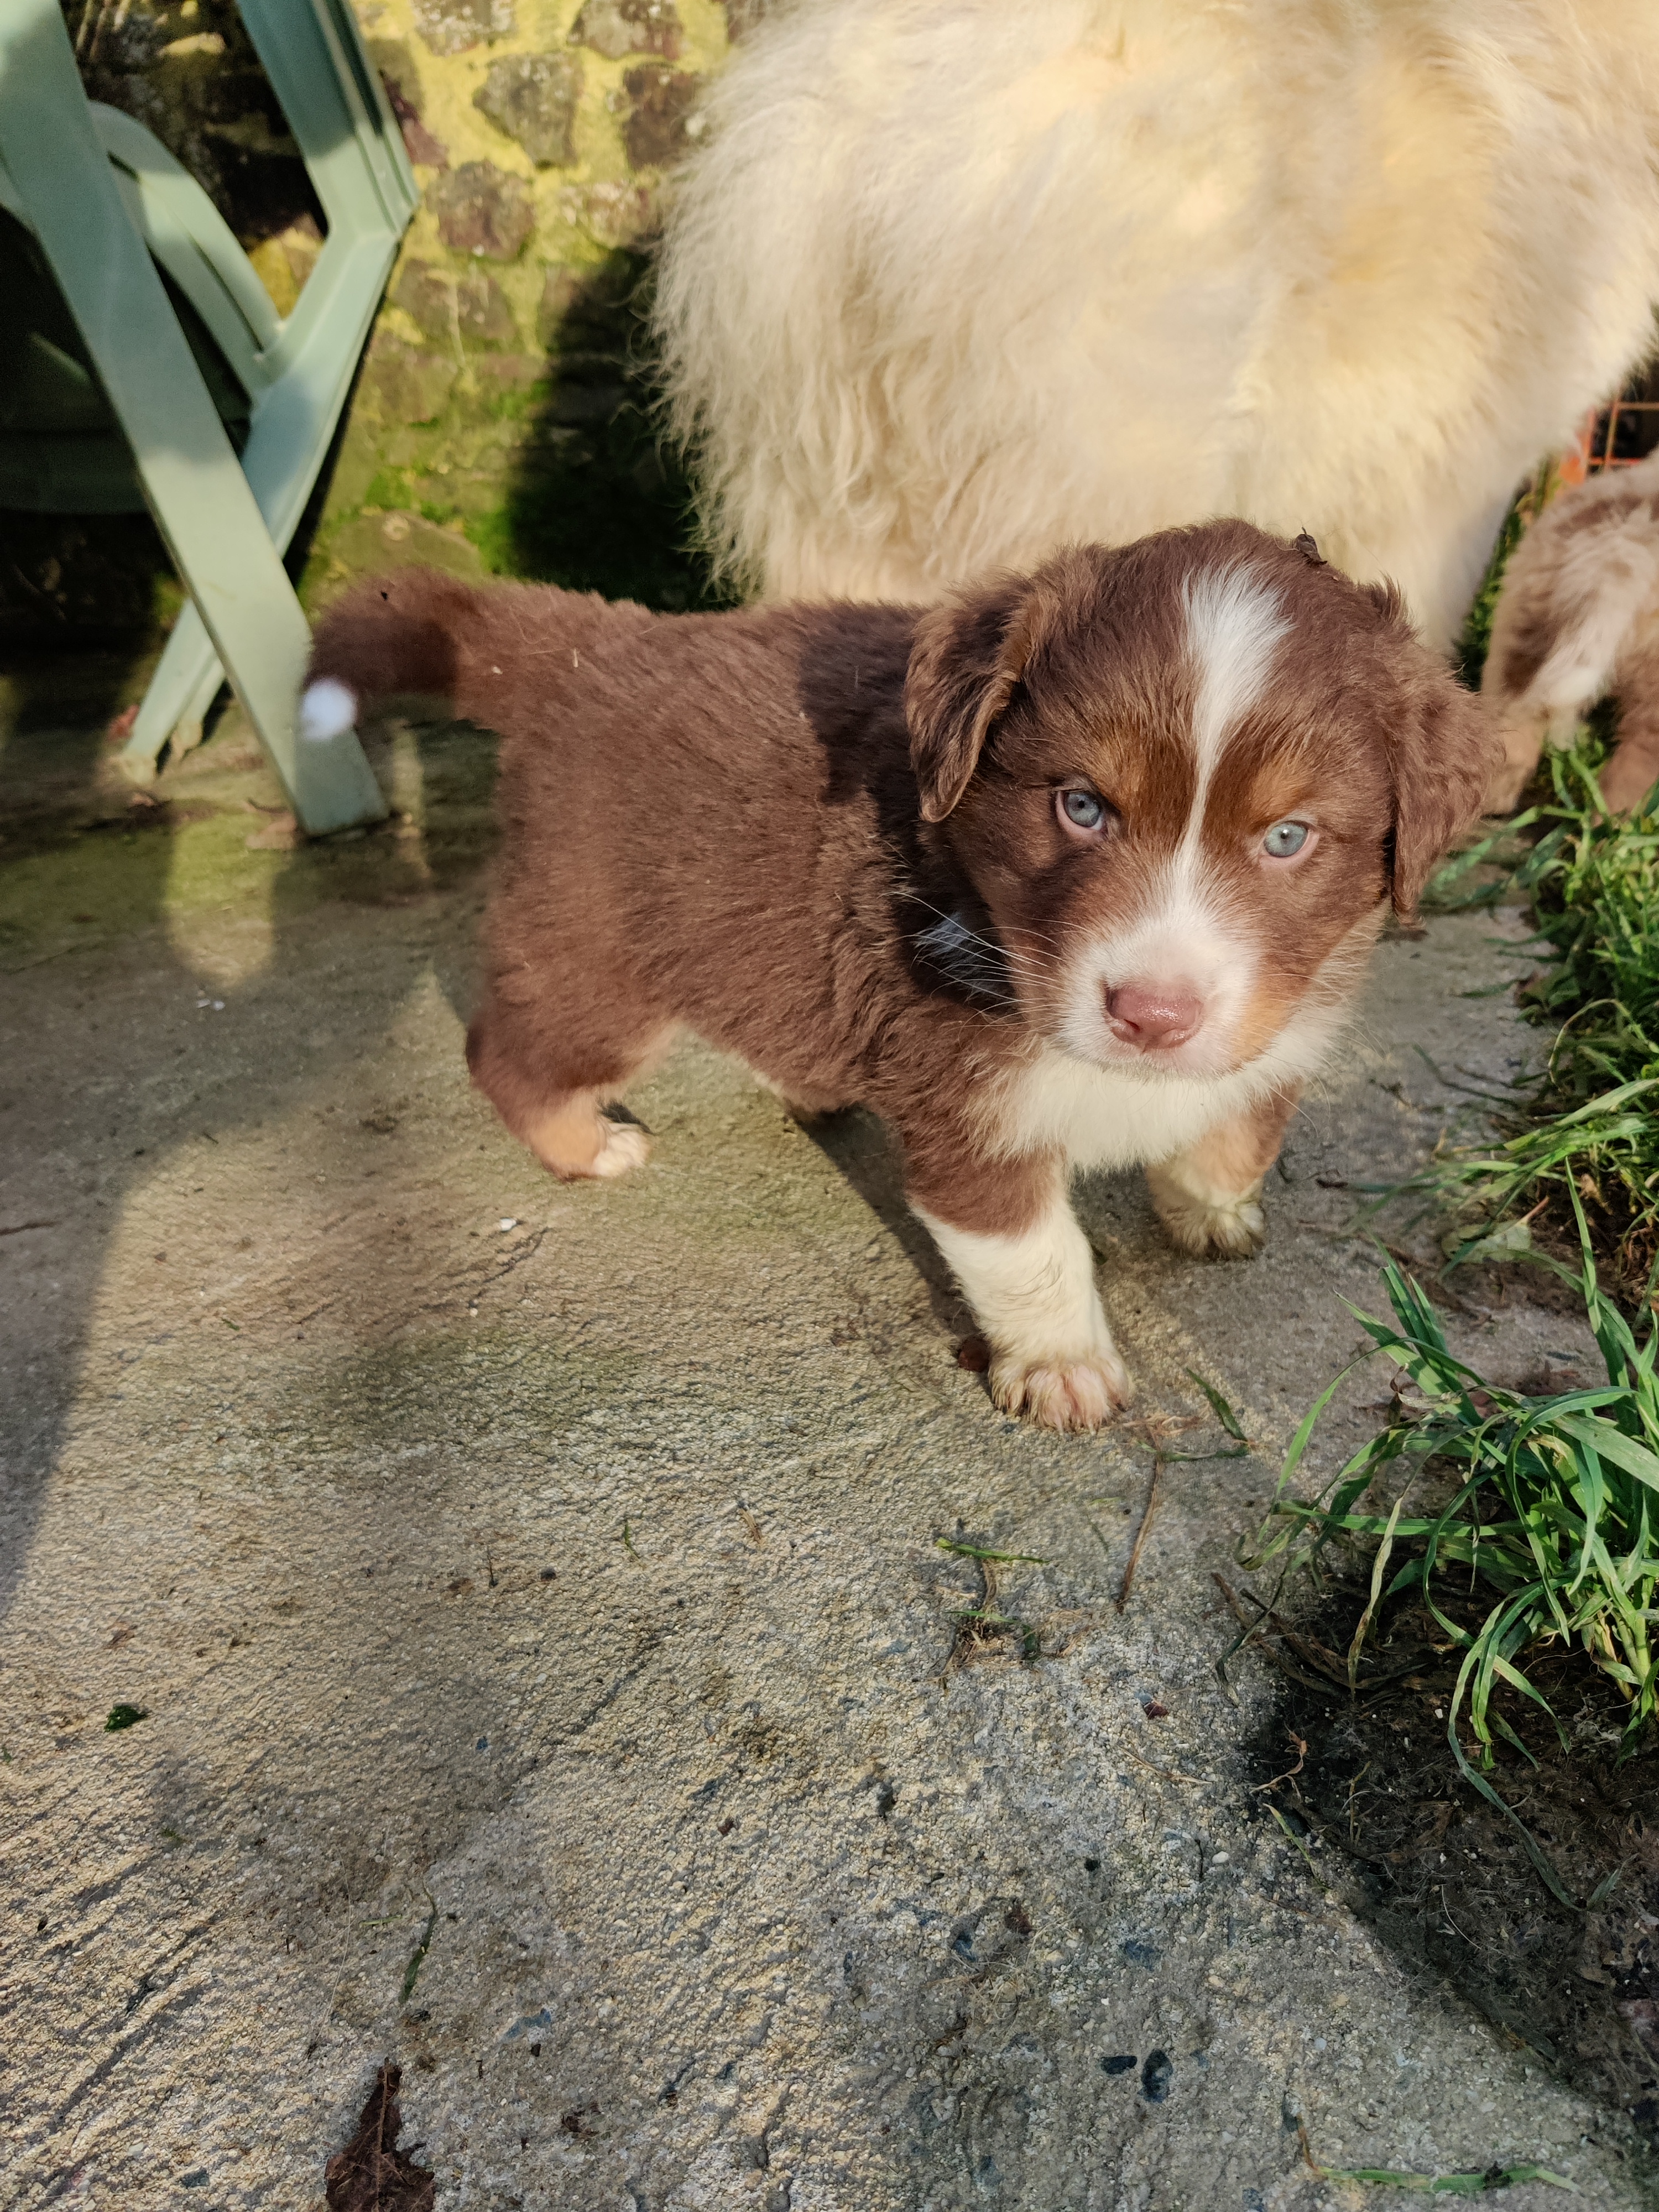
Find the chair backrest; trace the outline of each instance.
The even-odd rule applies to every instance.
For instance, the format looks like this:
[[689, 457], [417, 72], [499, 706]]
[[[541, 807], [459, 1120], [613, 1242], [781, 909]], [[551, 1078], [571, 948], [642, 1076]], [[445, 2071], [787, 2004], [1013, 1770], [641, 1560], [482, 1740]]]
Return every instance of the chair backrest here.
[[[83, 341], [32, 234], [14, 210], [16, 200], [0, 171], [0, 295], [8, 304], [0, 323], [0, 506], [36, 512], [97, 514], [138, 512], [145, 503], [129, 448], [97, 380]], [[176, 254], [158, 258], [172, 307], [234, 446], [240, 451], [247, 439], [258, 380], [245, 340], [225, 349], [216, 330], [198, 310], [195, 295], [206, 289], [198, 281], [188, 289], [177, 280]], [[135, 132], [141, 129], [121, 115], [114, 119]], [[188, 176], [184, 181], [205, 201]]]
[[[363, 248], [380, 249], [400, 236], [419, 198], [398, 131], [352, 19], [335, 0], [242, 0], [242, 18], [304, 159], [328, 224], [326, 240], [290, 314], [281, 316], [226, 220], [200, 185], [144, 125], [102, 102], [88, 104], [129, 214], [156, 263], [179, 321], [233, 442], [240, 451], [260, 401], [289, 374], [343, 391], [364, 337]], [[0, 153], [0, 283], [9, 305], [0, 336], [0, 504], [45, 512], [134, 512], [144, 504], [131, 460], [46, 263], [27, 233], [22, 199]]]

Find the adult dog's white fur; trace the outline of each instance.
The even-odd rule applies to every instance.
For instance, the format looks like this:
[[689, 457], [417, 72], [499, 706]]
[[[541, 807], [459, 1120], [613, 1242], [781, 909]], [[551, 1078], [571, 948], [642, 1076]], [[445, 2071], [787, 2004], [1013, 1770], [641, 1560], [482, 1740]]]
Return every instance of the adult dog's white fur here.
[[1288, 535], [1305, 527], [1354, 576], [1396, 578], [1431, 644], [1455, 635], [1516, 484], [1651, 347], [1659, 275], [1659, 7], [1618, 0], [797, 0], [764, 18], [710, 92], [705, 146], [680, 182], [661, 257], [657, 313], [679, 427], [698, 445], [712, 531], [741, 579], [772, 596], [924, 598], [1003, 564], [1028, 566], [1066, 540], [1127, 541], [1167, 525], [1226, 512]]

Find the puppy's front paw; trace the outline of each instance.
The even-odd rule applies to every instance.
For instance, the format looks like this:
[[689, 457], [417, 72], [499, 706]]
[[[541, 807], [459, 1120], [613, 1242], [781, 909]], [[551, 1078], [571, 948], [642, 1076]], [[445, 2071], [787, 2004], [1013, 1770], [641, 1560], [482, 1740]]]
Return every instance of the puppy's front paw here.
[[1155, 1209], [1176, 1244], [1197, 1255], [1249, 1256], [1260, 1248], [1266, 1236], [1266, 1218], [1260, 1201], [1261, 1178], [1241, 1193], [1229, 1193], [1200, 1186], [1167, 1166], [1147, 1169], [1148, 1184]]
[[1113, 1413], [1130, 1404], [1134, 1392], [1127, 1368], [1115, 1352], [1109, 1348], [1077, 1358], [1042, 1361], [1018, 1356], [994, 1355], [989, 1378], [992, 1396], [999, 1407], [1011, 1413], [1024, 1413], [1036, 1424], [1064, 1431], [1091, 1431], [1103, 1425]]

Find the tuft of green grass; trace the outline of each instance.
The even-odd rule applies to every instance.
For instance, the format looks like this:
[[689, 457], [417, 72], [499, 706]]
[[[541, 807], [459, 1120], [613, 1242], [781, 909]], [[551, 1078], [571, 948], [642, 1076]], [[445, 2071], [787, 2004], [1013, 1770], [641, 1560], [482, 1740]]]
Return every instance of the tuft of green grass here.
[[1498, 2160], [1483, 2170], [1437, 2176], [1382, 2168], [1339, 2169], [1322, 2165], [1314, 2157], [1304, 2123], [1298, 2118], [1297, 2125], [1302, 2154], [1308, 2167], [1322, 2180], [1397, 2189], [1415, 2193], [1468, 2197], [1535, 2182], [1575, 2193], [1571, 2181], [1531, 2160], [1505, 2165]]
[[406, 1966], [400, 1989], [399, 2002], [406, 2005], [413, 1993], [421, 1969], [428, 1953], [437, 1922], [439, 1909], [428, 1892], [427, 1895], [430, 1911], [422, 1932]]
[[1018, 1554], [972, 1546], [952, 1539], [935, 1538], [937, 1547], [951, 1554], [973, 1559], [980, 1562], [1050, 1564], [1046, 1559], [1035, 1555]]
[[[1351, 1309], [1373, 1346], [1327, 1387], [1304, 1418], [1285, 1458], [1270, 1510], [1245, 1565], [1310, 1564], [1332, 1540], [1370, 1548], [1370, 1594], [1347, 1657], [1351, 1684], [1382, 1605], [1401, 1592], [1416, 1591], [1462, 1658], [1447, 1716], [1447, 1737], [1462, 1776], [1516, 1826], [1537, 1870], [1562, 1902], [1577, 1905], [1530, 1835], [1490, 1781], [1495, 1735], [1531, 1759], [1523, 1743], [1492, 1702], [1501, 1684], [1556, 1717], [1524, 1669], [1525, 1655], [1541, 1645], [1578, 1646], [1627, 1701], [1626, 1747], [1655, 1714], [1659, 1692], [1651, 1633], [1659, 1590], [1659, 1325], [1639, 1345], [1620, 1308], [1601, 1288], [1583, 1206], [1569, 1186], [1581, 1243], [1577, 1285], [1607, 1373], [1606, 1385], [1534, 1397], [1494, 1386], [1450, 1352], [1437, 1310], [1418, 1284], [1390, 1260], [1383, 1267], [1392, 1320]], [[1405, 1373], [1425, 1402], [1424, 1411], [1398, 1419], [1358, 1449], [1311, 1501], [1291, 1488], [1319, 1419], [1347, 1375], [1380, 1352]], [[1411, 1494], [1431, 1463], [1456, 1477], [1450, 1494], [1438, 1508], [1411, 1510]], [[1455, 1574], [1460, 1600], [1483, 1584], [1491, 1601], [1478, 1626], [1468, 1626], [1447, 1610]], [[1387, 1510], [1366, 1494], [1395, 1462], [1407, 1476]]]
[[149, 1717], [147, 1710], [121, 1702], [112, 1707], [104, 1723], [105, 1732], [119, 1732], [142, 1723]]
[[[1442, 1157], [1407, 1186], [1454, 1202], [1471, 1218], [1470, 1232], [1452, 1258], [1517, 1256], [1527, 1241], [1516, 1233], [1522, 1218], [1543, 1208], [1565, 1226], [1566, 1194], [1575, 1190], [1588, 1210], [1612, 1287], [1633, 1303], [1650, 1300], [1659, 1249], [1659, 790], [1624, 821], [1606, 818], [1596, 779], [1601, 738], [1589, 728], [1571, 751], [1550, 757], [1553, 796], [1516, 818], [1498, 836], [1538, 831], [1510, 880], [1529, 896], [1541, 966], [1521, 988], [1528, 1016], [1557, 1030], [1546, 1066], [1501, 1112], [1498, 1145]], [[1442, 895], [1499, 842], [1496, 836], [1459, 857], [1439, 878]], [[1509, 1248], [1500, 1255], [1491, 1240], [1508, 1229]]]

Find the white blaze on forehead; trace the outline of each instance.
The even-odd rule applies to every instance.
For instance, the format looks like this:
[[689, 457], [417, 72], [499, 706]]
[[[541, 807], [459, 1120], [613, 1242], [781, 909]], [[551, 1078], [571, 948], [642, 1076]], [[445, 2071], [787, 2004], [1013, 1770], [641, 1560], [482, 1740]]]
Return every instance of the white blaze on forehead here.
[[1201, 826], [1209, 784], [1230, 735], [1262, 693], [1272, 667], [1275, 647], [1290, 629], [1279, 593], [1241, 566], [1190, 575], [1182, 586], [1187, 650], [1198, 678], [1191, 734], [1196, 768], [1194, 793], [1184, 845], [1194, 847]]
[[1150, 886], [1146, 905], [1136, 919], [1095, 943], [1078, 963], [1060, 1030], [1066, 1044], [1082, 1058], [1122, 1064], [1136, 1058], [1112, 1033], [1104, 999], [1112, 989], [1131, 981], [1194, 990], [1204, 1006], [1200, 1029], [1170, 1064], [1184, 1075], [1216, 1078], [1231, 1066], [1234, 1042], [1260, 968], [1260, 946], [1204, 866], [1200, 842], [1209, 788], [1230, 738], [1265, 691], [1279, 643], [1291, 629], [1279, 594], [1243, 564], [1190, 574], [1182, 584], [1185, 646], [1196, 680], [1190, 738], [1194, 764], [1194, 799], [1181, 845]]

